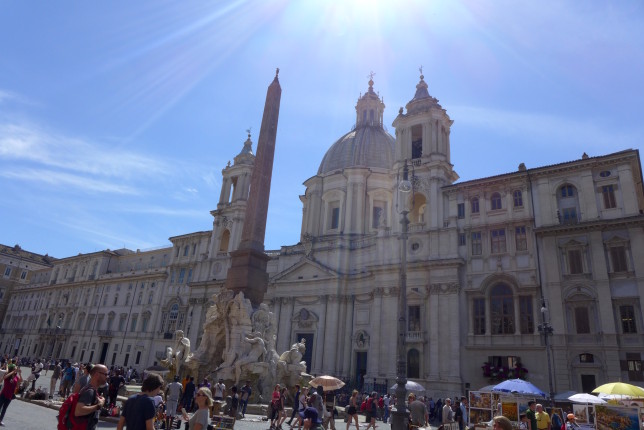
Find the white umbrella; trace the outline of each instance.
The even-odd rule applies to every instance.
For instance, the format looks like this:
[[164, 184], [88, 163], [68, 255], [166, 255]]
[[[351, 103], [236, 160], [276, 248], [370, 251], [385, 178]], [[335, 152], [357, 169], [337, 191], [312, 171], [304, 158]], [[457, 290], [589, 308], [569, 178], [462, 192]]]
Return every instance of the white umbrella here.
[[606, 401], [596, 396], [590, 394], [584, 393], [577, 393], [567, 398], [575, 403], [596, 404], [602, 404], [606, 403]]
[[[413, 381], [407, 381], [405, 385], [405, 387], [407, 391], [416, 392], [422, 392], [426, 391], [424, 387], [420, 384]], [[390, 390], [395, 391], [396, 387], [397, 389], [397, 384], [394, 384], [390, 389]]]

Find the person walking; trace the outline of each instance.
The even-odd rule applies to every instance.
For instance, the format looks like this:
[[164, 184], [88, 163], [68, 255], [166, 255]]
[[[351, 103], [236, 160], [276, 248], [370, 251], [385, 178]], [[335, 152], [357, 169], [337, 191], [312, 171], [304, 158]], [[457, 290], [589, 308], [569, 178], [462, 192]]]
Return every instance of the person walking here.
[[359, 394], [358, 390], [353, 390], [351, 398], [349, 400], [349, 406], [347, 410], [348, 419], [347, 420], [346, 430], [349, 430], [350, 424], [355, 420], [356, 430], [359, 430], [358, 409], [358, 394]]
[[49, 398], [52, 399], [54, 395], [57, 382], [60, 377], [62, 372], [62, 368], [58, 362], [56, 362], [53, 366], [53, 373], [50, 380], [50, 387]]
[[408, 407], [410, 411], [410, 415], [411, 425], [415, 427], [425, 427], [428, 423], [428, 414], [426, 406], [422, 401], [416, 398], [415, 394], [411, 393], [408, 397]]
[[[241, 388], [240, 405], [241, 407], [242, 417], [245, 417], [247, 407], [249, 399], [252, 393], [252, 390], [250, 385], [250, 381], [246, 381], [245, 385]], [[297, 404], [297, 397], [295, 401]], [[296, 409], [295, 407], [294, 410]]]
[[8, 365], [7, 372], [4, 377], [2, 389], [0, 392], [0, 426], [4, 426], [3, 419], [7, 409], [12, 399], [13, 399], [16, 388], [22, 380], [21, 371], [14, 363]]
[[191, 376], [186, 384], [182, 402], [184, 408], [188, 411], [192, 411], [193, 401], [196, 389], [196, 386], [194, 382], [194, 377]]
[[67, 362], [66, 366], [63, 372], [63, 378], [61, 382], [60, 391], [61, 397], [65, 398], [69, 395], [74, 379], [75, 374], [71, 362]]
[[152, 373], [145, 378], [141, 387], [141, 393], [129, 397], [124, 406], [117, 426], [117, 430], [123, 430], [124, 425], [129, 430], [152, 430], [156, 413], [156, 408], [153, 398], [158, 395], [163, 385], [163, 381], [162, 376]]
[[294, 418], [295, 418], [299, 411], [298, 405], [299, 399], [299, 397], [301, 393], [299, 384], [295, 384], [294, 388], [295, 394], [293, 398], [293, 405], [291, 417], [287, 423], [289, 425], [292, 427], [293, 425], [292, 423]]
[[445, 403], [442, 409], [442, 424], [444, 424], [453, 423], [454, 421], [453, 411], [451, 407], [451, 399], [446, 397], [445, 402]]
[[168, 385], [165, 392], [166, 398], [166, 429], [172, 428], [171, 424], [174, 418], [177, 414], [178, 405], [182, 392], [182, 385], [179, 381], [179, 375], [174, 375], [174, 381]]
[[[105, 398], [99, 395], [98, 391], [106, 382], [108, 374], [108, 370], [105, 365], [99, 364], [91, 369], [89, 382], [80, 390], [77, 404], [73, 412], [77, 422], [81, 421], [85, 421], [86, 425], [86, 430], [94, 430], [98, 424], [99, 412], [105, 403]], [[76, 430], [74, 427], [72, 430]]]

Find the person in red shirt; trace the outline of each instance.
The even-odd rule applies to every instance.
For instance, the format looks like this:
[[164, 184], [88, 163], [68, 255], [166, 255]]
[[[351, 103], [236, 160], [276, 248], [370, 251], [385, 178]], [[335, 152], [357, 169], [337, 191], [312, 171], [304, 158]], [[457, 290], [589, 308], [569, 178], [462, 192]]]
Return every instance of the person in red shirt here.
[[4, 377], [4, 384], [0, 393], [0, 426], [4, 426], [3, 419], [7, 409], [14, 395], [17, 386], [22, 380], [20, 368], [13, 364], [9, 364], [7, 373]]

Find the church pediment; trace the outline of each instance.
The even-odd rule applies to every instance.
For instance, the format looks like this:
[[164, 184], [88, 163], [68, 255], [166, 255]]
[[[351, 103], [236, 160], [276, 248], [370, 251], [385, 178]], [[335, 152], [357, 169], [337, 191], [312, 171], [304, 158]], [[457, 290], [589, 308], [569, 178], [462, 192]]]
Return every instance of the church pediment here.
[[323, 280], [336, 279], [340, 276], [338, 273], [324, 266], [317, 262], [307, 258], [304, 258], [289, 268], [275, 275], [271, 280], [271, 282], [300, 282], [304, 280]]

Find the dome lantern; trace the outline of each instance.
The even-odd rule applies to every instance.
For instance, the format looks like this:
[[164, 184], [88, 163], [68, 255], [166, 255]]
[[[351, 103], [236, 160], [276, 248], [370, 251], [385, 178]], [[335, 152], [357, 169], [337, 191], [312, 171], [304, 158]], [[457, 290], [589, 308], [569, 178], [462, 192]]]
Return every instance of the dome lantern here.
[[372, 126], [383, 127], [383, 114], [385, 106], [384, 103], [377, 93], [374, 92], [373, 88], [375, 72], [371, 72], [369, 75], [369, 87], [367, 91], [364, 95], [360, 96], [356, 105], [356, 129], [367, 126]]

